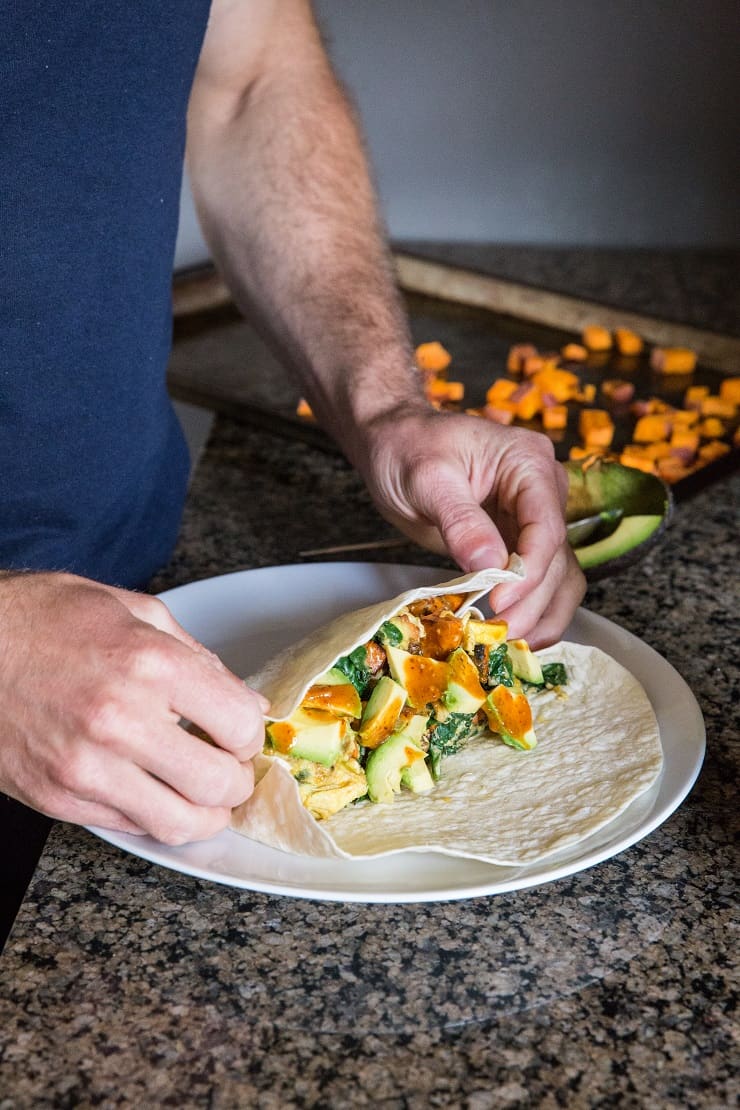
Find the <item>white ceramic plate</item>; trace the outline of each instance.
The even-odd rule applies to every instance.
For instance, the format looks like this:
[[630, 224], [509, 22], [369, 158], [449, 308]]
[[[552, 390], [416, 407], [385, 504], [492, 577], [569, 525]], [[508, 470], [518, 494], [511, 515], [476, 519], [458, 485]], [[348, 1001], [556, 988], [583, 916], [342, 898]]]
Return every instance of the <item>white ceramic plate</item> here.
[[[368, 861], [315, 860], [270, 849], [227, 830], [211, 840], [172, 848], [150, 839], [92, 829], [96, 835], [128, 852], [177, 871], [237, 887], [287, 896], [339, 901], [399, 903], [448, 900], [501, 893], [540, 884], [589, 868], [635, 844], [667, 819], [689, 792], [700, 770], [705, 746], [703, 720], [694, 696], [674, 668], [638, 638], [598, 615], [579, 610], [565, 638], [600, 647], [632, 672], [646, 689], [658, 719], [665, 760], [661, 780], [604, 829], [559, 855], [524, 867], [504, 867], [431, 853], [406, 853]], [[235, 673], [247, 676], [274, 652], [345, 610], [391, 597], [411, 586], [446, 580], [454, 574], [434, 568], [368, 563], [325, 563], [274, 567], [240, 572], [194, 583], [160, 594], [181, 624], [224, 659]]]

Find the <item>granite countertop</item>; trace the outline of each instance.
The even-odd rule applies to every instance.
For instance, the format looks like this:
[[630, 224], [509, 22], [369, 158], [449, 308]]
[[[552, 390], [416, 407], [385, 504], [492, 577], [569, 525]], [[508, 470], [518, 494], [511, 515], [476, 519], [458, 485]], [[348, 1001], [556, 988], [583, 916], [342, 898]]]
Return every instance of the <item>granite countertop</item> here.
[[[675, 666], [697, 695], [707, 725], [708, 753], [698, 784], [678, 811], [641, 843], [586, 872], [532, 889], [468, 901], [396, 906], [319, 903], [246, 892], [173, 873], [112, 848], [83, 830], [54, 827], [0, 963], [0, 1110], [32, 1106], [381, 1106], [390, 1107], [607, 1106], [714, 1107], [733, 1105], [740, 1091], [732, 1062], [737, 976], [732, 937], [737, 808], [732, 787], [737, 760], [738, 592], [736, 535], [740, 474], [677, 505], [668, 533], [639, 566], [589, 588], [585, 605], [643, 638]], [[220, 417], [195, 475], [178, 548], [155, 589], [233, 570], [297, 561], [299, 551], [323, 543], [366, 539], [385, 531], [355, 475], [337, 455]], [[392, 553], [393, 562], [444, 564], [410, 545]]]

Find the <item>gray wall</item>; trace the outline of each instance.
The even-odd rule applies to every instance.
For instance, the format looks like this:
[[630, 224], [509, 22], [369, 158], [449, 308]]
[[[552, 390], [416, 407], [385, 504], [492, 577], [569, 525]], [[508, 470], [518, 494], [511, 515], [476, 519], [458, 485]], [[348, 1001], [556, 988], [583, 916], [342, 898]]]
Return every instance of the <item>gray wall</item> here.
[[[740, 246], [738, 200], [740, 3], [735, 0], [400, 0], [318, 0], [316, 8], [337, 68], [352, 91], [362, 115], [387, 223], [395, 238], [438, 238], [543, 244]], [[204, 254], [186, 192], [177, 263], [191, 263]]]

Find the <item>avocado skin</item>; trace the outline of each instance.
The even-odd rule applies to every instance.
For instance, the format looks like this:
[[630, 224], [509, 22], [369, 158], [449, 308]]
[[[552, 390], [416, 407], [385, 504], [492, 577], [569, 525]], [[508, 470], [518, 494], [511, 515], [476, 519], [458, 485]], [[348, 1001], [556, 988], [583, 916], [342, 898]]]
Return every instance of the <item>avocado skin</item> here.
[[595, 543], [573, 549], [580, 567], [584, 570], [597, 566], [626, 554], [649, 538], [661, 525], [663, 517], [659, 515], [631, 515], [623, 518], [611, 535]]

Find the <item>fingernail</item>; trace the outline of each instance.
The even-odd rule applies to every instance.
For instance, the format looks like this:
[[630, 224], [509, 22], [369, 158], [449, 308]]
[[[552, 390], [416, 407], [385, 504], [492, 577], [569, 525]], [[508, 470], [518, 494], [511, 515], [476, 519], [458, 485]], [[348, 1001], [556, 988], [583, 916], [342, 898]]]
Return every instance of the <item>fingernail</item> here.
[[502, 566], [500, 551], [490, 546], [486, 545], [475, 549], [469, 558], [468, 563], [470, 571], [474, 571], [485, 570], [495, 568], [500, 569]]
[[504, 591], [500, 594], [496, 592], [493, 605], [495, 613], [501, 613], [517, 604], [520, 600], [520, 594], [515, 591]]

